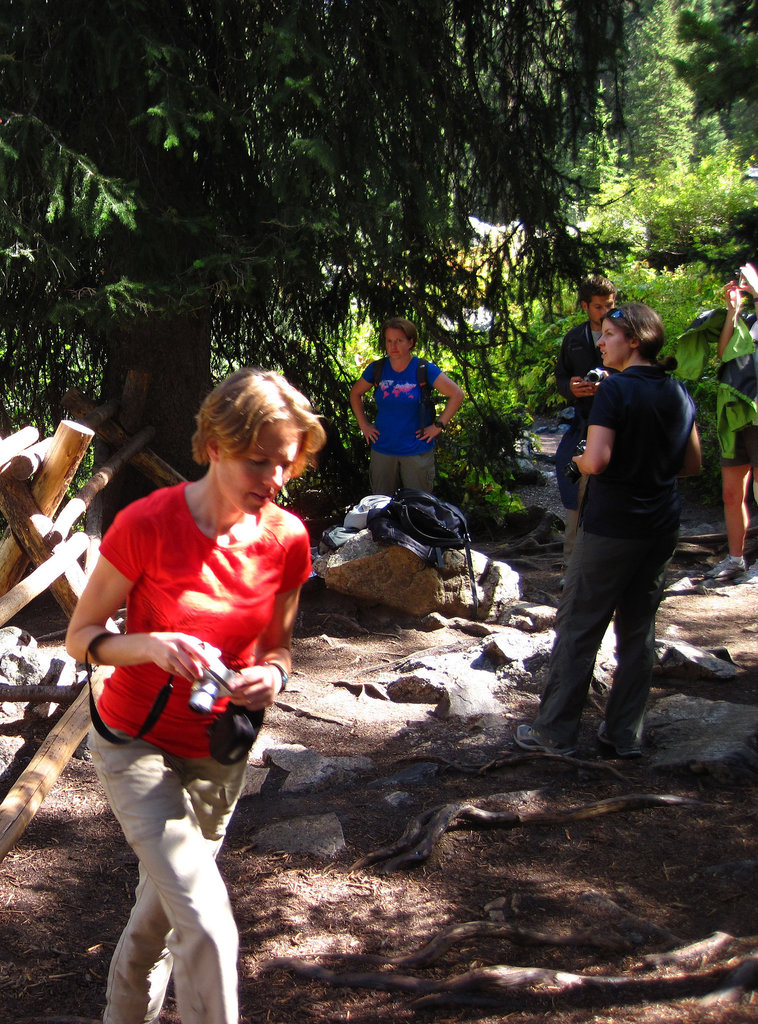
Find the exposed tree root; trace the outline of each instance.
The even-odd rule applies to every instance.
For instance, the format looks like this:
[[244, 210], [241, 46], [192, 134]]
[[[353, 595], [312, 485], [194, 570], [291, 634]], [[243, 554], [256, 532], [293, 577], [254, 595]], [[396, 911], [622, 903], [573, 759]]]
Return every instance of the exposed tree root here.
[[[372, 989], [377, 991], [404, 992], [416, 997], [412, 1005], [415, 1010], [452, 1002], [474, 1002], [483, 998], [511, 996], [514, 991], [543, 990], [552, 996], [569, 995], [581, 989], [594, 989], [601, 993], [614, 994], [620, 989], [636, 990], [647, 989], [652, 984], [667, 989], [667, 998], [683, 997], [687, 990], [712, 978], [712, 974], [682, 973], [672, 976], [583, 974], [549, 968], [500, 965], [478, 968], [444, 979], [423, 979], [411, 975], [387, 972], [339, 972], [293, 957], [280, 957], [261, 962], [260, 971], [285, 970], [315, 981], [338, 987]], [[727, 977], [729, 986], [722, 985], [712, 993], [700, 1000], [701, 1004], [735, 1001], [758, 982], [758, 959], [750, 957]]]
[[747, 991], [751, 991], [758, 987], [758, 956], [752, 956], [746, 958], [733, 970], [728, 974], [721, 986], [715, 990], [699, 1000], [700, 1004], [707, 1006], [731, 1004], [738, 1002]]
[[445, 832], [457, 826], [472, 825], [483, 827], [511, 827], [528, 824], [563, 824], [570, 821], [582, 820], [610, 813], [660, 806], [694, 806], [698, 801], [667, 795], [641, 794], [629, 795], [597, 801], [564, 811], [517, 813], [513, 811], [490, 811], [468, 802], [453, 802], [423, 812], [410, 821], [402, 835], [395, 843], [365, 855], [353, 864], [351, 870], [359, 870], [379, 862], [384, 862], [377, 870], [382, 874], [387, 874], [403, 866], [419, 863], [427, 859], [436, 844]]
[[450, 759], [437, 755], [416, 756], [402, 759], [399, 763], [411, 763], [419, 761], [439, 763], [447, 771], [463, 774], [480, 775], [503, 768], [517, 767], [536, 759], [554, 761], [567, 764], [574, 768], [589, 769], [600, 772], [606, 772], [623, 781], [627, 781], [627, 777], [611, 764], [602, 760], [582, 760], [572, 756], [538, 751], [530, 752], [514, 752], [482, 764], [477, 764]]
[[660, 953], [649, 954], [642, 958], [641, 967], [659, 967], [674, 964], [682, 965], [695, 961], [703, 962], [728, 948], [735, 940], [733, 936], [725, 932], [717, 931], [707, 938], [680, 948]]
[[673, 933], [648, 919], [640, 917], [632, 913], [601, 893], [590, 890], [580, 897], [579, 903], [601, 910], [609, 918], [615, 918], [618, 923], [619, 929], [623, 932], [641, 933], [656, 942], [662, 944], [667, 948], [681, 947], [683, 940]]
[[412, 967], [425, 966], [436, 961], [457, 944], [477, 937], [490, 937], [503, 938], [517, 945], [540, 945], [583, 946], [603, 949], [615, 952], [625, 952], [632, 949], [632, 943], [616, 933], [603, 933], [591, 928], [565, 932], [549, 933], [501, 922], [479, 920], [454, 925], [441, 932], [417, 952], [409, 955], [391, 958], [387, 962], [395, 967]]

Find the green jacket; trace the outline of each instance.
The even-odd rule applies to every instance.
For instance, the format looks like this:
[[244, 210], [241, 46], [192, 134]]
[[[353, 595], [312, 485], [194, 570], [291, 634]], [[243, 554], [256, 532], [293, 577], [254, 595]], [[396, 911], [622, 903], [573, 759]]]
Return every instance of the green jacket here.
[[[733, 334], [725, 349], [718, 372], [719, 380], [716, 405], [716, 431], [723, 458], [734, 458], [736, 432], [754, 423], [758, 414], [758, 405], [756, 391], [756, 361], [758, 350], [745, 320], [741, 315], [737, 320]], [[727, 309], [714, 309], [700, 315], [677, 340], [676, 358], [678, 363], [677, 374], [685, 379], [694, 380], [701, 376], [711, 353], [711, 345], [717, 343], [727, 315]]]

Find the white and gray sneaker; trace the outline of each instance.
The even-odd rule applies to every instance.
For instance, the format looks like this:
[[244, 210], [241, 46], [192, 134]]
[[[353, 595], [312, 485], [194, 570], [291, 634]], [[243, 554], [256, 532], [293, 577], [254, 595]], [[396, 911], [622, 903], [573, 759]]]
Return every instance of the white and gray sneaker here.
[[746, 571], [746, 563], [742, 556], [735, 558], [728, 554], [724, 559], [704, 574], [704, 579], [713, 582], [728, 582], [733, 580], [737, 580], [745, 575]]

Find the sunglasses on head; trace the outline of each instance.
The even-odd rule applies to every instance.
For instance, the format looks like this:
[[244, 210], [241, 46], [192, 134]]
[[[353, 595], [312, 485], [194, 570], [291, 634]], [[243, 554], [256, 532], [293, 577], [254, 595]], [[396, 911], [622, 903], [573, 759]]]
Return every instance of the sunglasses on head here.
[[616, 309], [606, 314], [606, 317], [612, 319], [624, 319], [624, 313], [622, 309]]

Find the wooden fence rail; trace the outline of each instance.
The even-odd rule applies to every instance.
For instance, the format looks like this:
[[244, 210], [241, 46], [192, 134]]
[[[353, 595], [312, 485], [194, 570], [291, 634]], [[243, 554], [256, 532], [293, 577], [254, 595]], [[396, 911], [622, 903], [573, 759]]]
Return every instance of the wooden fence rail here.
[[[73, 388], [63, 399], [64, 408], [82, 422], [63, 420], [52, 438], [39, 440], [38, 430], [29, 426], [6, 438], [0, 438], [0, 508], [9, 525], [0, 542], [0, 627], [48, 588], [67, 616], [71, 615], [88, 579], [79, 562], [83, 554], [90, 558], [100, 539], [93, 535], [89, 515], [86, 532], [71, 532], [84, 514], [93, 510], [93, 501], [127, 464], [134, 466], [157, 487], [180, 483], [185, 479], [147, 447], [155, 432], [148, 425], [131, 436], [113, 419], [121, 404], [117, 399], [99, 406]], [[20, 778], [0, 805], [0, 860], [4, 858], [26, 828], [88, 730], [90, 722], [88, 688], [83, 689], [55, 725]], [[67, 503], [61, 505], [83, 457], [96, 433], [116, 450]], [[96, 695], [112, 669], [100, 667], [94, 672], [93, 685]], [[55, 687], [36, 688], [34, 699], [45, 689], [45, 699], [55, 703]], [[11, 701], [21, 695], [19, 688], [2, 687], [2, 691]], [[68, 687], [58, 695], [71, 701], [75, 688]], [[109, 629], [118, 628], [109, 620]]]

